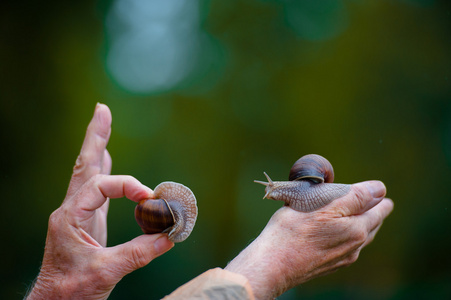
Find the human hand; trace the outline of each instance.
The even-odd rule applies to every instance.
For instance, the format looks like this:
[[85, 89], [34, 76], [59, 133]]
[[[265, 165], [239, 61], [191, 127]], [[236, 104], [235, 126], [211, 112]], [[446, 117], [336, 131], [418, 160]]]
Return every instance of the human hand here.
[[61, 206], [55, 211], [50, 216], [43, 262], [39, 275], [34, 286], [27, 299], [106, 299], [116, 284], [127, 274], [146, 265], [152, 260], [172, 248], [174, 244], [167, 239], [167, 234], [142, 235], [124, 244], [106, 248], [107, 232], [106, 220], [109, 202], [109, 198], [119, 198], [124, 196], [133, 201], [137, 202], [142, 199], [153, 198], [153, 191], [131, 176], [111, 176], [111, 158], [106, 148], [111, 132], [111, 114], [107, 105], [97, 104], [94, 115], [88, 127], [80, 154], [77, 159], [69, 186], [67, 194]]
[[369, 181], [352, 185], [351, 190], [348, 194], [315, 211], [307, 213], [298, 212], [288, 207], [283, 207], [274, 214], [261, 234], [233, 260], [229, 263], [225, 269], [246, 276], [252, 287], [256, 299], [273, 299], [289, 289], [316, 277], [328, 274], [342, 267], [347, 266], [356, 261], [361, 250], [373, 240], [383, 221], [393, 209], [393, 203], [390, 199], [384, 198], [386, 190], [382, 182], [376, 181]]

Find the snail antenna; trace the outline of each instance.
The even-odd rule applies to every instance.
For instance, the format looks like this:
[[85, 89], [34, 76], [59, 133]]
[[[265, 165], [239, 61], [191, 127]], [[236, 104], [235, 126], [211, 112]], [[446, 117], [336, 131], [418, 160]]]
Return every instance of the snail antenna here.
[[264, 174], [266, 177], [268, 181], [269, 182], [258, 181], [260, 180], [254, 180], [255, 183], [257, 183], [267, 186], [272, 186], [273, 184], [273, 182], [268, 175], [264, 172]]
[[257, 183], [267, 186], [270, 184], [268, 182], [258, 181], [259, 180], [254, 180], [255, 183]]
[[258, 183], [266, 186], [266, 190], [265, 188], [266, 193], [263, 199], [267, 198], [268, 195], [271, 191], [274, 184], [274, 183], [271, 179], [266, 173], [267, 172], [263, 172], [266, 177], [268, 181], [269, 182], [257, 181], [259, 180], [254, 180], [255, 183]]
[[271, 179], [267, 174], [266, 172], [263, 172], [268, 181], [268, 182], [270, 186], [273, 185], [273, 181]]

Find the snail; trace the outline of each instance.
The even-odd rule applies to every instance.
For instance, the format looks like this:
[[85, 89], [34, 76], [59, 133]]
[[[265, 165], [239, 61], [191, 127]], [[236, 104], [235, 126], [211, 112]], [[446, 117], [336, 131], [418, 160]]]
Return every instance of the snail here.
[[159, 233], [168, 233], [168, 238], [173, 242], [182, 242], [189, 236], [194, 227], [198, 213], [195, 197], [191, 190], [187, 187], [179, 183], [173, 182], [162, 182], [154, 190], [155, 199], [149, 199], [141, 200], [135, 208], [135, 218], [144, 233], [148, 234]]
[[302, 212], [310, 212], [316, 210], [345, 195], [350, 191], [351, 186], [347, 184], [333, 184], [334, 176], [333, 168], [329, 161], [320, 155], [310, 154], [302, 157], [296, 161], [290, 171], [289, 177], [289, 181], [272, 181], [270, 177], [264, 172], [268, 182], [255, 180], [254, 182], [262, 184], [266, 186], [265, 190], [266, 194], [263, 198], [284, 201], [286, 206], [288, 206], [295, 210]]

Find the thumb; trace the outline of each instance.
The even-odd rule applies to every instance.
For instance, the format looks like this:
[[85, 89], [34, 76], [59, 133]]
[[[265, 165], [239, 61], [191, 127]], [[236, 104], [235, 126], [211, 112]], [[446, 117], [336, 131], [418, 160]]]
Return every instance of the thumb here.
[[368, 181], [357, 183], [352, 185], [351, 189], [351, 193], [337, 200], [335, 204], [342, 209], [339, 209], [345, 211], [344, 215], [346, 216], [357, 215], [362, 214], [376, 205], [383, 200], [386, 193], [386, 188], [384, 184], [380, 181], [372, 180], [374, 181]]
[[115, 267], [116, 272], [120, 273], [124, 276], [129, 273], [146, 265], [154, 259], [171, 249], [174, 245], [174, 243], [168, 240], [167, 234], [154, 234], [150, 235], [141, 235], [126, 243], [109, 248], [108, 255], [113, 261], [112, 263]]

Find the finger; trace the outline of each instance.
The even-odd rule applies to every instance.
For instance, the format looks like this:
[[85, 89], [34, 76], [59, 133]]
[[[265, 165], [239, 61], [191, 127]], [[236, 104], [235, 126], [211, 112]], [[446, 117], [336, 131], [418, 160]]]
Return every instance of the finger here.
[[136, 179], [131, 176], [121, 175], [102, 175], [100, 174], [93, 177], [85, 183], [85, 185], [72, 198], [68, 200], [73, 207], [72, 208], [80, 218], [85, 218], [90, 216], [98, 208], [105, 204], [107, 198], [117, 198], [126, 197], [131, 200], [136, 202], [148, 198], [153, 198], [153, 191], [149, 188], [142, 184]]
[[110, 202], [109, 198], [106, 198], [106, 200], [104, 204], [100, 207], [100, 211], [104, 214], [105, 218], [106, 218], [108, 212], [109, 206], [109, 202]]
[[386, 189], [384, 184], [380, 181], [368, 181], [354, 184], [353, 184], [351, 188], [351, 192], [345, 196], [337, 200], [332, 204], [345, 216], [358, 215], [363, 213], [367, 211], [375, 206], [382, 201], [386, 193]]
[[[105, 148], [104, 159], [103, 168], [101, 174], [109, 175], [111, 173], [112, 161], [111, 157], [108, 151]], [[107, 198], [107, 201], [103, 204], [101, 208], [100, 208], [102, 212], [106, 215], [108, 211], [109, 205], [109, 201]]]
[[372, 242], [375, 236], [379, 230], [385, 218], [392, 212], [393, 208], [393, 202], [391, 199], [385, 198], [376, 206], [365, 213], [356, 217], [362, 222], [366, 232], [368, 232], [366, 239], [360, 247], [361, 249], [367, 245]]
[[105, 104], [97, 104], [92, 120], [88, 126], [84, 141], [79, 155], [75, 164], [69, 188], [69, 193], [77, 190], [91, 177], [102, 172], [104, 160], [105, 151], [111, 132], [111, 123], [112, 119], [110, 110]]
[[102, 169], [101, 172], [101, 174], [105, 174], [107, 175], [111, 174], [112, 163], [112, 159], [107, 149], [104, 150]]
[[360, 248], [364, 248], [365, 247], [369, 244], [374, 240], [375, 236], [381, 227], [382, 225], [382, 223], [381, 223], [374, 229], [370, 232], [369, 233], [366, 240], [362, 245]]
[[167, 234], [154, 234], [152, 235], [141, 235], [128, 242], [108, 249], [106, 253], [108, 262], [107, 265], [114, 266], [117, 272], [123, 276], [133, 271], [146, 265], [151, 261], [171, 249], [175, 244], [167, 239]]
[[374, 231], [375, 229], [381, 225], [383, 221], [392, 211], [394, 207], [394, 204], [392, 200], [387, 198], [384, 198], [380, 203], [360, 216], [358, 217], [364, 218], [366, 225], [367, 231], [370, 232]]

